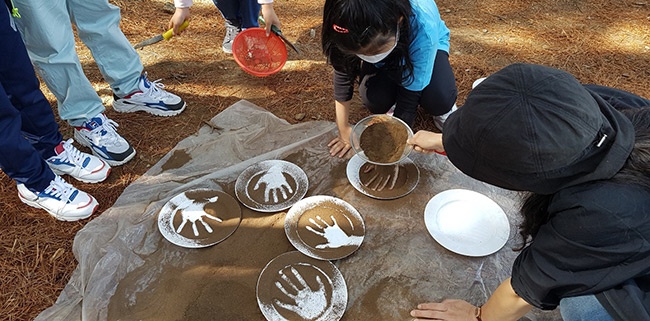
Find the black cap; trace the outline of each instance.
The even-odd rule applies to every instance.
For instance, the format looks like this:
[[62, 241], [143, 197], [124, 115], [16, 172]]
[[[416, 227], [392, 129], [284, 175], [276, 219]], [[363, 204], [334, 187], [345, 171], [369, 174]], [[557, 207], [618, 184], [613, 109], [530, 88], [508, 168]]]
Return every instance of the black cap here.
[[594, 180], [609, 179], [621, 169], [631, 152], [634, 142], [634, 129], [630, 121], [602, 98], [586, 89], [569, 73], [548, 67], [528, 64], [513, 64], [490, 76], [471, 91], [464, 105], [449, 117], [444, 126], [443, 137], [444, 148], [451, 162], [464, 173], [479, 180], [511, 190], [530, 191], [541, 194], [552, 194], [562, 188]]

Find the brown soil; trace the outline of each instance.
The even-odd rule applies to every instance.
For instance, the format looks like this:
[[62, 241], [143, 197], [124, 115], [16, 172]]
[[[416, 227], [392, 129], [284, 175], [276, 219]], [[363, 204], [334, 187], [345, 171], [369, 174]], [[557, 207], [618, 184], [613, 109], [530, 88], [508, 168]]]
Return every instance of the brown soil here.
[[[330, 69], [321, 53], [319, 38], [323, 0], [313, 1], [291, 0], [277, 1], [275, 8], [282, 22], [282, 33], [298, 46], [303, 55], [289, 51], [289, 60], [280, 73], [259, 79], [242, 71], [230, 56], [221, 52], [221, 41], [224, 34], [223, 20], [212, 3], [196, 0], [192, 12], [192, 22], [183, 35], [138, 51], [152, 80], [161, 78], [167, 89], [183, 97], [188, 103], [188, 109], [177, 117], [163, 118], [140, 113], [119, 114], [108, 108], [107, 115], [121, 125], [118, 130], [137, 150], [136, 158], [123, 166], [114, 168], [108, 180], [100, 184], [74, 183], [77, 187], [90, 193], [100, 201], [99, 215], [113, 204], [124, 188], [139, 177], [182, 139], [194, 133], [216, 114], [241, 99], [246, 99], [293, 123], [314, 120], [334, 120]], [[539, 63], [566, 70], [585, 83], [596, 83], [620, 88], [646, 97], [650, 97], [650, 2], [646, 0], [615, 1], [595, 0], [543, 0], [534, 2], [517, 0], [458, 1], [438, 0], [440, 12], [451, 32], [451, 61], [459, 90], [458, 106], [462, 105], [473, 81], [514, 62]], [[30, 208], [19, 201], [15, 185], [6, 175], [0, 173], [0, 190], [3, 195], [0, 202], [0, 270], [0, 320], [32, 320], [39, 312], [53, 304], [77, 265], [71, 250], [74, 234], [90, 220], [71, 223], [57, 221], [42, 211]], [[165, 31], [170, 16], [163, 8], [163, 0], [111, 0], [122, 9], [122, 29], [133, 44]], [[108, 106], [112, 101], [110, 89], [101, 76], [88, 50], [79, 42], [79, 55], [88, 77]], [[351, 111], [351, 121], [355, 122], [369, 115], [355, 98]], [[434, 129], [432, 120], [419, 117], [414, 129]], [[61, 122], [61, 129], [65, 137], [73, 137], [70, 127]], [[54, 98], [43, 85], [43, 89], [54, 106]]]
[[412, 185], [412, 181], [418, 179], [417, 175], [417, 171], [414, 164], [409, 163], [405, 165], [400, 164], [390, 165], [377, 165], [366, 163], [359, 169], [359, 179], [362, 186], [364, 186], [366, 191], [375, 196], [382, 197], [382, 191], [386, 194], [395, 194], [402, 195], [406, 194], [408, 188]]
[[369, 160], [376, 163], [387, 164], [393, 163], [398, 161], [402, 158], [408, 137], [408, 133], [405, 127], [396, 121], [385, 120], [377, 122], [370, 125], [360, 134], [360, 146]]

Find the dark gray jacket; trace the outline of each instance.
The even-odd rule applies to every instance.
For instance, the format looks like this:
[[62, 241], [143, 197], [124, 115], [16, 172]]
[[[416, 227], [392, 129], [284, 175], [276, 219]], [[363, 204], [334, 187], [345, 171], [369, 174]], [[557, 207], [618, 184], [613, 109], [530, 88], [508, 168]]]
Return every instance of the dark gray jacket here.
[[512, 273], [512, 285], [516, 293], [529, 303], [541, 309], [555, 309], [561, 298], [594, 293], [615, 320], [650, 320], [650, 190], [634, 185], [600, 181], [566, 188], [553, 195], [548, 211], [552, 214], [550, 220], [541, 227], [532, 243], [521, 252], [514, 263]]

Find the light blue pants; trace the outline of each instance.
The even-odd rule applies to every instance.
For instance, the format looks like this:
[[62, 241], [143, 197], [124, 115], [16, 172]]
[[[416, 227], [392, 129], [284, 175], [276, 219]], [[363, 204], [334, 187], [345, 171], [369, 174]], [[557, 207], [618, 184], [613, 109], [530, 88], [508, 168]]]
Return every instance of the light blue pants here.
[[119, 27], [120, 19], [120, 9], [104, 0], [13, 0], [22, 17], [15, 20], [22, 35], [31, 60], [44, 82], [57, 99], [60, 118], [66, 120], [74, 126], [106, 110], [100, 98], [84, 73], [76, 51], [72, 23], [76, 25], [80, 39], [90, 50], [104, 78], [118, 96], [125, 96], [138, 89], [138, 80], [143, 68], [140, 58]]
[[585, 295], [583, 296], [564, 298], [560, 301], [560, 311], [564, 321], [614, 321], [605, 309], [600, 303], [594, 295]]

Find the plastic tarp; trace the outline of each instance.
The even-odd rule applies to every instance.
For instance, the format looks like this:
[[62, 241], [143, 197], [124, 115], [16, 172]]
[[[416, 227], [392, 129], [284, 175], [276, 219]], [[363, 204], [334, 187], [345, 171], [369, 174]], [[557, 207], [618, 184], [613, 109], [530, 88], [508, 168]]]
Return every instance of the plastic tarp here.
[[[347, 308], [342, 320], [412, 320], [407, 313], [419, 303], [452, 298], [463, 298], [474, 304], [482, 304], [503, 280], [509, 277], [512, 263], [517, 254], [511, 250], [520, 242], [517, 234], [519, 194], [493, 187], [470, 178], [460, 172], [443, 156], [412, 153], [410, 157], [420, 170], [419, 184], [410, 194], [396, 200], [380, 200], [368, 197], [354, 189], [346, 178], [346, 160], [329, 156], [327, 143], [337, 135], [334, 122], [312, 121], [293, 125], [246, 101], [240, 101], [217, 115], [194, 135], [186, 138], [142, 176], [125, 189], [114, 205], [77, 232], [72, 248], [79, 264], [55, 304], [36, 317], [37, 321], [160, 320], [265, 320], [257, 304], [255, 290], [258, 277], [265, 265], [276, 256], [294, 249], [285, 234], [283, 225], [286, 211], [265, 214], [242, 207], [242, 220], [236, 231], [224, 241], [206, 248], [194, 249], [179, 247], [167, 241], [158, 230], [157, 214], [169, 199], [186, 190], [201, 188], [220, 190], [235, 197], [234, 186], [238, 175], [248, 167], [263, 160], [282, 159], [300, 166], [310, 179], [307, 195], [331, 195], [345, 200], [357, 209], [365, 221], [366, 235], [360, 248], [349, 256], [333, 262], [345, 277], [348, 293]], [[490, 197], [506, 212], [511, 228], [507, 244], [496, 253], [482, 257], [466, 257], [447, 250], [434, 240], [425, 227], [424, 210], [428, 200], [442, 191], [455, 188], [469, 189]], [[531, 320], [560, 320], [558, 313], [534, 311], [525, 317]]]

